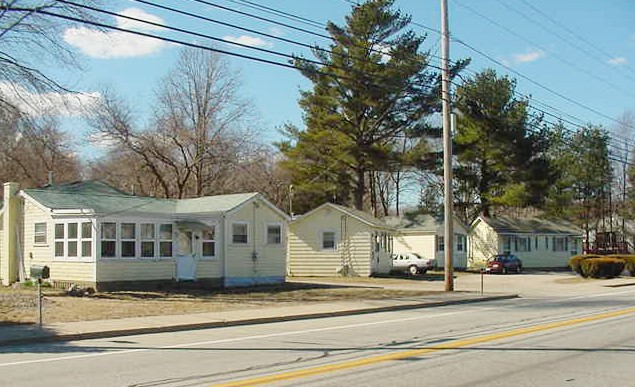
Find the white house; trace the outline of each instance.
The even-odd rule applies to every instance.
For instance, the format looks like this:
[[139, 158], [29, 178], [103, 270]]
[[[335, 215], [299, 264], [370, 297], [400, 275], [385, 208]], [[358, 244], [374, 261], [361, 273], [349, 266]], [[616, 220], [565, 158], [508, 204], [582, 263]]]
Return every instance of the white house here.
[[311, 211], [292, 220], [289, 225], [289, 231], [288, 274], [292, 276], [330, 276], [339, 275], [368, 276], [389, 273], [391, 268], [391, 249], [393, 234], [392, 229], [370, 215], [360, 211], [330, 203], [326, 203]]
[[471, 224], [469, 236], [469, 266], [474, 267], [483, 267], [487, 259], [496, 254], [513, 254], [519, 257], [526, 268], [555, 268], [566, 267], [570, 257], [582, 252], [582, 241], [583, 233], [581, 229], [567, 222], [534, 218], [528, 219], [517, 219], [506, 217], [484, 217], [480, 216]]
[[[418, 254], [425, 258], [434, 258], [437, 267], [445, 267], [445, 261], [444, 255], [445, 245], [445, 233], [443, 220], [427, 214], [423, 214], [412, 217], [393, 217], [385, 219], [388, 224], [396, 229], [393, 247], [395, 252], [404, 253], [410, 252]], [[453, 223], [453, 230], [454, 230], [453, 241], [454, 247], [453, 252], [453, 267], [459, 269], [465, 269], [467, 266], [467, 228], [459, 219], [455, 217]]]
[[120, 191], [101, 182], [85, 181], [19, 191], [16, 183], [5, 183], [0, 259], [0, 278], [5, 286], [28, 276], [30, 265], [47, 265], [50, 269], [50, 281], [59, 287], [74, 284], [91, 287], [100, 290], [154, 286], [164, 282], [194, 280], [212, 286], [243, 286], [284, 282], [286, 267], [286, 250], [287, 216], [258, 193], [224, 195], [177, 200], [135, 196]]

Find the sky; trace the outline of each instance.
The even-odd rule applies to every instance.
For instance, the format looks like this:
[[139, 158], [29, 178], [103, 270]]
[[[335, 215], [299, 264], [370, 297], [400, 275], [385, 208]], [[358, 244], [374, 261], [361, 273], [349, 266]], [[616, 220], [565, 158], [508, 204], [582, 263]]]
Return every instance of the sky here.
[[[448, 0], [450, 32], [453, 38], [450, 48], [450, 60], [470, 58], [472, 62], [462, 76], [469, 77], [488, 67], [517, 79], [517, 92], [531, 97], [532, 105], [570, 122], [570, 126], [589, 123], [601, 125], [614, 132], [614, 139], [622, 139], [624, 134], [616, 129], [622, 116], [635, 108], [635, 5], [632, 0]], [[286, 63], [288, 58], [266, 54], [230, 44], [235, 42], [285, 53], [312, 57], [307, 47], [286, 42], [280, 39], [329, 47], [322, 25], [329, 20], [341, 25], [352, 6], [348, 0], [150, 0], [115, 0], [102, 3], [102, 8], [118, 14], [151, 21], [153, 26], [107, 15], [102, 16], [104, 21], [114, 25], [277, 62]], [[84, 71], [53, 69], [51, 74], [84, 94], [75, 100], [90, 103], [106, 88], [122, 96], [132, 104], [140, 127], [147, 123], [160, 80], [174, 67], [180, 45], [118, 32], [101, 32], [90, 26], [75, 25], [66, 29], [60, 38], [70, 45], [82, 62]], [[302, 112], [297, 103], [301, 90], [309, 90], [311, 85], [296, 70], [237, 57], [228, 57], [231, 66], [240, 76], [242, 82], [240, 94], [251, 101], [259, 118], [257, 124], [261, 139], [270, 142], [282, 139], [278, 129], [287, 122], [303, 128]], [[440, 61], [440, 0], [395, 0], [395, 7], [412, 16], [414, 33], [428, 35], [422, 49], [431, 51], [433, 65], [438, 66]], [[76, 138], [85, 134], [87, 126], [71, 108], [63, 113], [64, 128]], [[208, 18], [201, 20], [149, 5], [159, 4]], [[159, 26], [177, 27], [201, 34], [193, 36], [168, 30]], [[222, 25], [217, 22], [228, 23], [267, 34], [262, 35]], [[275, 24], [249, 15], [274, 20], [287, 25]], [[268, 7], [266, 12], [252, 4]], [[203, 36], [215, 37], [215, 42]]]

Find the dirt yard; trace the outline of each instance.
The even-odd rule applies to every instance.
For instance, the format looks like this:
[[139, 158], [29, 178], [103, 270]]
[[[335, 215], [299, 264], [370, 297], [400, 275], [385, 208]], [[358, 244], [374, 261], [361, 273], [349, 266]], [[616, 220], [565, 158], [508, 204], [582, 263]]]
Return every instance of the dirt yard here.
[[[363, 300], [418, 296], [430, 293], [429, 291], [393, 290], [369, 287], [349, 287], [343, 282], [341, 286], [300, 283], [288, 283], [280, 286], [272, 286], [253, 289], [241, 289], [221, 291], [208, 291], [192, 289], [174, 289], [158, 292], [127, 291], [98, 293], [84, 296], [72, 296], [63, 291], [54, 289], [44, 289], [43, 313], [48, 323], [119, 318], [221, 311], [242, 308], [251, 308], [284, 304], [305, 303], [358, 299]], [[37, 306], [36, 289], [32, 287], [12, 288], [0, 288], [0, 325], [32, 323], [36, 321]]]

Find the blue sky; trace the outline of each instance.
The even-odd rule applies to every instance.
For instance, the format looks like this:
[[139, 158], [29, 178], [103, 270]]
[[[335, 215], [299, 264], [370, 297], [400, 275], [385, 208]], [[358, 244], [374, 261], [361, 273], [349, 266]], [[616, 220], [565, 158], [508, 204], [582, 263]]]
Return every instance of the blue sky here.
[[[457, 42], [451, 43], [451, 59], [471, 58], [472, 62], [464, 77], [488, 67], [518, 79], [517, 92], [532, 96], [538, 107], [549, 110], [574, 122], [600, 124], [612, 130], [622, 115], [635, 107], [635, 18], [635, 4], [630, 0], [448, 0], [450, 9], [450, 27], [452, 36], [494, 59], [506, 68]], [[63, 39], [76, 50], [85, 67], [83, 72], [58, 70], [55, 75], [68, 82], [77, 90], [95, 95], [105, 86], [133, 103], [141, 124], [146, 119], [159, 81], [174, 64], [179, 46], [118, 33], [107, 37], [88, 26], [65, 30]], [[287, 122], [302, 126], [302, 113], [297, 104], [300, 89], [309, 89], [310, 84], [295, 70], [230, 57], [231, 64], [243, 77], [242, 94], [251, 100], [259, 113], [262, 138], [269, 142], [279, 139], [276, 128]], [[109, 10], [166, 25], [191, 30], [228, 41], [237, 41], [277, 51], [310, 56], [307, 49], [270, 38], [190, 18], [134, 1], [104, 2]], [[151, 1], [298, 42], [328, 46], [326, 39], [255, 19], [216, 7], [189, 0]], [[344, 0], [250, 0], [256, 3], [319, 23], [329, 20], [342, 24], [352, 5]], [[396, 7], [412, 16], [414, 32], [429, 35], [423, 48], [432, 50], [434, 55], [439, 55], [439, 34], [423, 27], [440, 30], [440, 0], [396, 0]], [[106, 22], [130, 28], [137, 28], [186, 41], [216, 46], [237, 53], [256, 56], [281, 62], [285, 59], [222, 43], [207, 42], [203, 39], [149, 27], [104, 15]], [[322, 30], [308, 22], [301, 23], [250, 8], [241, 0], [209, 0], [210, 3], [279, 21], [323, 34]], [[66, 121], [64, 128], [79, 135], [85, 131], [85, 124], [75, 119]], [[438, 65], [438, 59], [433, 58], [433, 64]]]

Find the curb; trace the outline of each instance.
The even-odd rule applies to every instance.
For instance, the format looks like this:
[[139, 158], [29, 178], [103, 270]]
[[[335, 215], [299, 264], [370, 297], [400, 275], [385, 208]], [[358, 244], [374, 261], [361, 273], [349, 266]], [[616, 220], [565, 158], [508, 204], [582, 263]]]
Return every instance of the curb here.
[[70, 334], [54, 334], [5, 340], [0, 341], [0, 347], [9, 345], [68, 341], [105, 338], [123, 336], [194, 330], [260, 324], [289, 321], [345, 316], [393, 311], [418, 309], [492, 301], [504, 300], [518, 298], [518, 294], [509, 294], [505, 295], [487, 296], [479, 298], [422, 302], [400, 305], [373, 307], [328, 312], [310, 313], [305, 314], [243, 319], [230, 321], [218, 321], [140, 328], [122, 329], [94, 332]]

